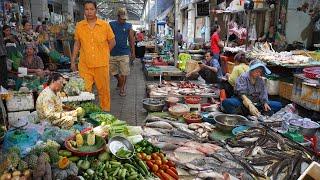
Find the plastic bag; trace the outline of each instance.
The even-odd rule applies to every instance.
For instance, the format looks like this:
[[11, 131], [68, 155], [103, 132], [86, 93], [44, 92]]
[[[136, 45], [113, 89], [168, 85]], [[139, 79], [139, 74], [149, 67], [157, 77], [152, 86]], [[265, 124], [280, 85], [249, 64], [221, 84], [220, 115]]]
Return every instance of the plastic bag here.
[[58, 51], [54, 50], [53, 50], [49, 53], [49, 57], [56, 63], [59, 63], [61, 56], [61, 55]]

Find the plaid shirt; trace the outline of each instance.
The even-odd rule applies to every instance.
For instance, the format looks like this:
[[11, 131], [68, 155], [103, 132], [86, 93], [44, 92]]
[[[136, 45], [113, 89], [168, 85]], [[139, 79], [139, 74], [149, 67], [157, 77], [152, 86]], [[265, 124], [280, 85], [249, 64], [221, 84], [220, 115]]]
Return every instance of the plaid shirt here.
[[235, 89], [235, 91], [238, 96], [245, 95], [254, 103], [258, 103], [261, 105], [268, 102], [268, 95], [264, 80], [261, 77], [257, 78], [255, 84], [250, 83], [250, 79], [249, 72], [245, 72], [236, 80]]
[[4, 40], [1, 32], [0, 35], [1, 33], [0, 38], [0, 56], [6, 56], [7, 54], [6, 49], [4, 44]]

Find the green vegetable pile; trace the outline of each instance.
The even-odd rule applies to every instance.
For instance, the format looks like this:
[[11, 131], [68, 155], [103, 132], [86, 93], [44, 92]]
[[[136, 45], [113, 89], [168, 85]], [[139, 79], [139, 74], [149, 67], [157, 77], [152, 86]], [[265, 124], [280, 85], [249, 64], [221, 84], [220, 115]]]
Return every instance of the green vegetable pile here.
[[148, 141], [144, 139], [133, 146], [135, 146], [135, 149], [137, 153], [143, 152], [149, 155], [156, 152], [160, 152], [160, 148], [159, 148], [155, 146], [151, 143]]
[[108, 126], [109, 132], [109, 137], [112, 137], [116, 135], [128, 135], [129, 131], [128, 133], [127, 123], [124, 121], [122, 121], [113, 116], [113, 115], [105, 113], [95, 113], [90, 115], [90, 118], [96, 120], [94, 121], [98, 121], [101, 126]]
[[66, 85], [64, 87], [64, 92], [69, 96], [76, 96], [80, 94], [81, 92], [85, 90], [85, 87], [84, 80], [80, 78], [70, 78], [70, 79]]
[[99, 155], [98, 159], [87, 160], [89, 159], [87, 158], [84, 160], [79, 160], [77, 165], [81, 170], [83, 178], [87, 180], [102, 180], [106, 179], [111, 180], [116, 180], [120, 179], [127, 180], [143, 180], [148, 177], [152, 177], [151, 173], [149, 172], [148, 168], [144, 162], [136, 157], [128, 160], [120, 160], [108, 152], [105, 152]]
[[88, 114], [100, 112], [102, 111], [100, 107], [93, 103], [89, 102], [84, 102], [86, 103], [81, 103], [80, 106], [81, 107], [84, 109], [86, 114]]
[[95, 114], [91, 114], [90, 117], [90, 118], [95, 120], [99, 122], [99, 124], [103, 126], [104, 125], [108, 125], [118, 120], [116, 117], [110, 114], [104, 113], [93, 113]]
[[132, 152], [132, 151], [124, 149], [124, 147], [123, 147], [119, 149], [116, 154], [117, 156], [122, 158], [126, 158], [126, 159], [131, 157], [133, 153]]

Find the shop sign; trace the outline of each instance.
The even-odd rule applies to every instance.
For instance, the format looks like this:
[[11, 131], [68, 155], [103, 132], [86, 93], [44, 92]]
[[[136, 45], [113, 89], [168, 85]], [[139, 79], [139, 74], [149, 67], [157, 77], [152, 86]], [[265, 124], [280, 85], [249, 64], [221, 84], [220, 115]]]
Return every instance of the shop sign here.
[[209, 2], [200, 2], [202, 3], [197, 3], [197, 16], [209, 16]]

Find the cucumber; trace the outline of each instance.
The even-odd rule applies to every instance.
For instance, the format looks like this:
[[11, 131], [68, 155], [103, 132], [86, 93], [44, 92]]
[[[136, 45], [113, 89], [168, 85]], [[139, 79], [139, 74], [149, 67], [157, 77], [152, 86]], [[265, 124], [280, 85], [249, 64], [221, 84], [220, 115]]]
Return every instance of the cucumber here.
[[129, 180], [133, 180], [137, 178], [139, 176], [137, 175], [134, 175], [130, 176], [126, 179]]
[[120, 169], [120, 167], [118, 167], [113, 173], [112, 175], [113, 177], [117, 175], [117, 174]]
[[122, 164], [120, 162], [110, 161], [111, 166], [112, 165], [119, 166]]
[[69, 157], [68, 159], [73, 162], [75, 162], [79, 161], [80, 158], [76, 156], [71, 156], [73, 157]]
[[121, 178], [125, 178], [127, 171], [127, 169], [123, 169], [122, 173], [120, 175]]
[[66, 150], [59, 150], [58, 154], [61, 156], [65, 157], [69, 157], [73, 155], [72, 154], [70, 151]]

